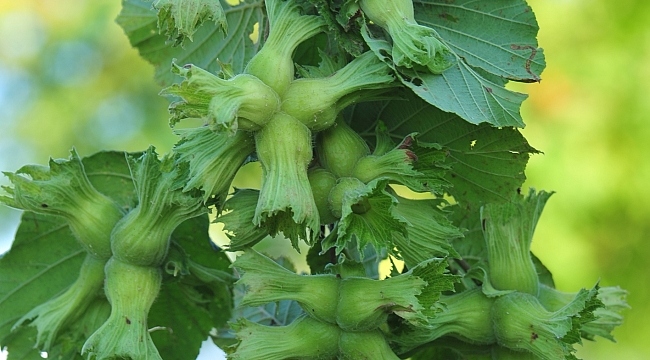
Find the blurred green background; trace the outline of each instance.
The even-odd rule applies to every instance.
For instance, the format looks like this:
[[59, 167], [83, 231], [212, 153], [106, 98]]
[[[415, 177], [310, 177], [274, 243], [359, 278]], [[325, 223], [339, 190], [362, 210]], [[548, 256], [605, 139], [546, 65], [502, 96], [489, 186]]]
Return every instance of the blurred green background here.
[[[602, 339], [595, 343], [585, 343], [578, 356], [586, 359], [650, 359], [650, 290], [650, 244], [645, 244], [650, 234], [650, 73], [650, 2], [643, 0], [528, 0], [538, 17], [541, 29], [539, 39], [547, 58], [548, 65], [541, 84], [513, 85], [513, 89], [530, 93], [522, 111], [527, 125], [523, 132], [531, 144], [546, 154], [532, 157], [528, 169], [528, 186], [557, 192], [548, 204], [535, 235], [533, 250], [553, 272], [558, 288], [570, 292], [599, 282], [604, 286], [619, 285], [630, 292], [625, 324], [615, 332], [617, 345]], [[160, 89], [153, 81], [153, 68], [140, 59], [114, 21], [121, 7], [118, 0], [11, 1], [1, 0], [0, 5], [0, 170], [14, 171], [26, 163], [46, 163], [48, 156], [65, 158], [73, 145], [83, 155], [103, 149], [140, 150], [153, 143], [161, 153], [168, 151], [175, 140], [167, 125], [167, 101], [156, 95]], [[9, 247], [20, 212], [0, 207], [0, 253]]]

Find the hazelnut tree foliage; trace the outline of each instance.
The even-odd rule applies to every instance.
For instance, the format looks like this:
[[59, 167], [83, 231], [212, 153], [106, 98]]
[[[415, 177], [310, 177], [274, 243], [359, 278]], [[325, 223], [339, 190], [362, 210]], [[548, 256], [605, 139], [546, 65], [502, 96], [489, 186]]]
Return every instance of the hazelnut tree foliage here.
[[[53, 359], [194, 359], [204, 339], [210, 337], [227, 352], [229, 359], [575, 359], [575, 344], [600, 337], [612, 340], [611, 330], [622, 323], [626, 292], [618, 287], [589, 286], [574, 294], [556, 291], [550, 271], [529, 251], [535, 228], [551, 192], [520, 189], [529, 156], [538, 152], [521, 135], [520, 105], [527, 96], [505, 88], [508, 82], [538, 82], [546, 61], [536, 41], [537, 25], [533, 11], [524, 0], [248, 0], [235, 3], [213, 0], [125, 0], [117, 22], [141, 55], [155, 67], [162, 96], [169, 98], [170, 126], [179, 139], [170, 153], [161, 155], [152, 147], [139, 153], [107, 151], [81, 157], [73, 148], [69, 157], [4, 173], [12, 183], [0, 197], [3, 204], [25, 211], [11, 250], [0, 258], [0, 346], [9, 349], [9, 359], [39, 359], [43, 350]], [[270, 235], [278, 242], [307, 243], [310, 274], [298, 274], [286, 259], [272, 259], [254, 250], [256, 244]], [[259, 161], [263, 172], [260, 190], [230, 187], [241, 165]], [[222, 250], [209, 240], [209, 214], [225, 228], [231, 243]], [[383, 260], [404, 263], [379, 280], [378, 263]], [[241, 253], [232, 264], [223, 250]]]

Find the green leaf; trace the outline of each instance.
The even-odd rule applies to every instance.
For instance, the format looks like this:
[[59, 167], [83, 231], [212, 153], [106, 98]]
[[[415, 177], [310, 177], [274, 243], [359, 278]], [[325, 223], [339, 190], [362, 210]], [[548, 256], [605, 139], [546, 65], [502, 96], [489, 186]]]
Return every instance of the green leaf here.
[[[338, 278], [359, 277], [366, 277], [366, 270], [364, 266], [361, 262], [348, 258], [345, 254], [340, 254], [336, 263], [327, 265], [326, 268], [330, 274], [334, 275]], [[354, 242], [348, 244], [350, 249], [354, 246]], [[371, 246], [367, 246], [366, 249], [374, 247]], [[378, 280], [378, 277], [372, 279]]]
[[[277, 302], [269, 303], [262, 306], [248, 307], [241, 308], [235, 313], [238, 314], [235, 318], [245, 318], [254, 322], [265, 325], [280, 326], [288, 325], [301, 315], [304, 312], [298, 303], [292, 300], [283, 300]], [[243, 287], [235, 287], [235, 299], [243, 297]]]
[[110, 197], [126, 211], [131, 209], [136, 206], [137, 202], [135, 195], [133, 182], [128, 165], [125, 159], [125, 153], [118, 151], [103, 151], [94, 154], [83, 159], [84, 166], [87, 176], [95, 188], [102, 193]]
[[[365, 276], [371, 279], [378, 280], [380, 277], [379, 270], [379, 266], [382, 261], [388, 259], [388, 253], [386, 248], [376, 248], [371, 244], [367, 244], [363, 249], [359, 250], [356, 239], [347, 243], [346, 250], [347, 256], [353, 261], [359, 263], [364, 268]], [[335, 229], [332, 231], [336, 231], [336, 227]]]
[[[172, 235], [172, 241], [175, 247], [180, 247], [183, 251], [189, 264], [189, 272], [197, 276], [197, 269], [199, 266], [206, 269], [225, 272], [231, 275], [230, 264], [230, 260], [225, 253], [216, 248], [209, 235], [209, 220], [207, 215], [202, 215], [185, 221], [178, 226]], [[210, 281], [201, 280], [202, 283], [210, 283]]]
[[332, 1], [322, 0], [310, 0], [317, 9], [319, 14], [324, 18], [328, 28], [328, 34], [332, 39], [332, 43], [336, 44], [353, 56], [359, 56], [364, 50], [364, 42], [359, 32], [359, 25], [354, 21], [348, 21], [353, 14], [347, 14], [340, 16], [332, 9], [337, 6]]
[[34, 348], [33, 345], [36, 341], [36, 330], [32, 328], [21, 328], [19, 331], [12, 333], [9, 342], [3, 344], [2, 346], [9, 344], [6, 349], [9, 353], [6, 360], [41, 360], [40, 351]]
[[79, 353], [80, 345], [84, 343], [87, 338], [107, 320], [111, 311], [111, 307], [107, 300], [103, 297], [98, 297], [90, 305], [81, 318], [71, 325], [71, 329], [60, 336], [55, 346], [47, 352], [50, 359], [69, 359], [80, 360], [84, 359]]
[[[0, 347], [5, 346], [16, 348], [23, 347], [18, 343], [14, 343], [14, 337], [10, 337], [10, 330], [17, 320], [32, 309], [57, 295], [70, 285], [76, 279], [82, 262], [87, 254], [78, 244], [66, 225], [64, 220], [26, 212], [23, 217], [11, 250], [0, 259], [0, 298]], [[35, 335], [33, 341], [28, 347], [32, 349], [36, 341]]]
[[158, 17], [148, 1], [142, 0], [123, 0], [123, 9], [116, 20], [126, 33], [132, 46], [137, 48], [141, 56], [156, 68], [155, 78], [160, 84], [169, 85], [178, 80], [169, 70], [173, 59], [182, 64], [190, 63], [214, 73], [218, 72], [220, 68], [219, 61], [223, 63], [229, 63], [235, 73], [241, 73], [248, 62], [259, 49], [260, 43], [254, 43], [249, 37], [255, 24], [259, 22], [259, 28], [263, 29], [265, 25], [265, 20], [262, 0], [246, 0], [236, 6], [229, 6], [222, 3], [229, 30], [228, 35], [223, 34], [220, 26], [210, 23], [203, 24], [193, 36], [193, 42], [186, 43], [184, 47], [175, 47], [167, 41], [165, 36], [159, 34], [157, 25]]
[[468, 262], [468, 266], [472, 267], [486, 258], [487, 253], [480, 216], [480, 209], [468, 209], [459, 205], [454, 205], [450, 207], [451, 214], [450, 219], [458, 228], [463, 230], [464, 237], [452, 240], [452, 244], [454, 248], [461, 256], [461, 258]]
[[151, 332], [151, 336], [163, 359], [171, 360], [184, 358], [195, 359], [198, 355], [201, 344], [208, 335], [213, 326], [210, 312], [205, 308], [196, 306], [193, 297], [193, 290], [177, 282], [173, 282], [164, 286], [156, 301], [150, 311], [148, 319], [149, 327], [157, 330]]
[[[627, 292], [619, 287], [600, 287], [596, 285], [597, 294], [596, 299], [602, 303], [602, 307], [596, 308], [593, 312], [593, 317], [583, 320], [580, 330], [580, 335], [582, 338], [594, 341], [596, 336], [600, 336], [614, 342], [614, 338], [611, 333], [615, 328], [623, 323], [622, 311], [630, 308], [626, 300]], [[548, 311], [558, 311], [571, 303], [577, 294], [562, 292], [547, 286], [541, 286], [538, 298], [540, 302]], [[595, 305], [601, 305], [597, 302], [594, 302]]]
[[394, 211], [409, 223], [407, 227], [408, 237], [400, 234], [395, 234], [394, 241], [402, 258], [409, 269], [421, 262], [434, 257], [460, 257], [451, 244], [452, 239], [462, 238], [463, 233], [448, 220], [444, 211], [439, 207], [444, 201], [435, 199], [429, 200], [414, 200], [398, 197], [398, 203]]
[[603, 302], [604, 307], [596, 309], [593, 314], [596, 318], [595, 320], [584, 324], [581, 329], [581, 336], [586, 339], [595, 340], [595, 336], [600, 336], [609, 340], [615, 342], [614, 338], [611, 332], [623, 323], [623, 317], [621, 313], [625, 310], [630, 308], [626, 300], [627, 292], [619, 287], [604, 287], [598, 288], [598, 292], [597, 299]]
[[[396, 67], [396, 74], [400, 81], [417, 95], [429, 103], [444, 111], [457, 114], [463, 119], [472, 124], [488, 123], [494, 126], [508, 126], [525, 127], [520, 114], [521, 103], [526, 99], [527, 95], [508, 90], [501, 85], [488, 80], [466, 63], [459, 60], [450, 68], [446, 70], [441, 74], [433, 74], [426, 70], [402, 68]], [[365, 40], [378, 57], [388, 62], [392, 61], [387, 56], [390, 52], [390, 46], [388, 42], [374, 36], [368, 28], [364, 26], [363, 33]]]
[[15, 324], [12, 331], [22, 325], [29, 325], [37, 328], [38, 333], [35, 347], [44, 351], [50, 351], [60, 331], [75, 323], [79, 316], [83, 314], [96, 297], [103, 293], [104, 278], [106, 261], [87, 254], [79, 272], [77, 279], [64, 292], [32, 309]]
[[335, 262], [335, 256], [331, 251], [322, 252], [321, 242], [317, 241], [309, 250], [306, 256], [306, 261], [309, 266], [311, 274], [318, 274], [327, 273], [326, 267], [334, 262]]
[[231, 263], [227, 255], [223, 252], [214, 244], [209, 236], [209, 220], [207, 215], [197, 217], [187, 220], [179, 225], [172, 235], [172, 246], [181, 250], [189, 272], [197, 277], [198, 282], [202, 284], [211, 284], [212, 280], [205, 279], [197, 270], [201, 269], [205, 271], [210, 269], [212, 273], [217, 272], [228, 273], [224, 276], [220, 276], [222, 281], [214, 280], [220, 282], [232, 280], [232, 272], [230, 268]]
[[432, 318], [436, 316], [437, 309], [433, 309], [440, 298], [443, 292], [454, 291], [454, 284], [459, 281], [459, 277], [455, 275], [451, 275], [447, 269], [447, 261], [443, 258], [432, 258], [424, 261], [414, 267], [406, 274], [410, 273], [423, 279], [428, 283], [422, 290], [422, 294], [418, 295], [418, 299], [424, 308], [422, 312], [425, 315]]
[[[345, 65], [345, 62], [339, 65], [335, 68], [324, 68], [318, 65], [322, 62], [324, 52], [332, 56], [335, 54], [341, 55], [329, 34], [323, 32], [314, 36], [308, 42], [304, 42], [297, 46], [292, 57], [296, 67], [297, 77], [322, 76], [324, 71], [331, 73]], [[303, 67], [310, 68], [307, 70]]]
[[203, 190], [203, 202], [214, 201], [218, 208], [222, 207], [229, 191], [232, 180], [241, 166], [245, 163], [249, 155], [254, 152], [253, 139], [248, 133], [241, 131], [232, 136], [225, 132], [215, 133], [206, 127], [183, 129], [175, 132], [183, 138], [174, 147], [174, 152], [178, 154], [178, 162], [189, 162], [189, 177], [182, 190], [189, 191], [195, 188]]
[[[324, 250], [336, 246], [337, 253], [345, 249], [347, 243], [356, 238], [357, 250], [363, 249], [369, 242], [377, 249], [387, 248], [391, 252], [393, 248], [392, 242], [395, 231], [407, 237], [406, 222], [394, 213], [396, 199], [386, 191], [387, 181], [375, 180], [366, 185], [357, 180], [353, 178], [343, 178], [340, 180], [354, 179], [359, 185], [345, 190], [339, 211], [341, 218], [336, 227], [336, 236], [329, 236], [322, 244]], [[363, 252], [359, 251], [360, 260], [363, 260]], [[336, 186], [331, 192], [337, 191]], [[342, 184], [341, 181], [337, 187]]]
[[358, 104], [347, 114], [354, 129], [364, 136], [370, 142], [374, 141], [374, 134], [372, 130], [379, 119], [385, 123], [393, 139], [400, 139], [413, 132], [417, 132], [421, 141], [439, 144], [448, 151], [446, 164], [452, 167], [445, 178], [454, 186], [448, 191], [456, 200], [466, 206], [477, 207], [484, 203], [508, 201], [525, 180], [524, 170], [530, 154], [538, 153], [515, 128], [496, 129], [486, 124], [476, 125], [469, 124], [457, 116], [440, 110], [411, 94], [403, 93], [403, 97], [406, 101], [396, 100]]
[[440, 75], [435, 75], [414, 70], [404, 71], [400, 80], [416, 94], [428, 102], [444, 111], [455, 113], [468, 122], [473, 124], [488, 123], [493, 126], [511, 126], [523, 128], [525, 126], [520, 114], [520, 108], [527, 95], [514, 92], [484, 78], [470, 67], [459, 61], [457, 64]]
[[539, 278], [540, 284], [542, 284], [552, 288], [556, 288], [552, 274], [548, 268], [544, 265], [538, 257], [531, 253], [531, 257], [536, 269]]
[[158, 27], [160, 32], [165, 34], [172, 41], [177, 45], [181, 45], [186, 38], [193, 42], [193, 36], [199, 26], [206, 20], [210, 19], [214, 21], [215, 25], [221, 26], [224, 33], [227, 33], [227, 23], [224, 12], [219, 0], [158, 0], [153, 4], [154, 8], [158, 10]]
[[483, 69], [491, 73], [514, 81], [527, 82], [540, 82], [540, 75], [545, 66], [543, 51], [538, 46], [536, 39], [538, 28], [534, 13], [524, 0], [492, 0], [488, 1], [462, 0], [452, 2], [441, 0], [414, 0], [415, 19], [421, 24], [435, 29], [451, 49], [469, 65]]
[[254, 226], [253, 221], [255, 209], [259, 196], [259, 191], [252, 189], [235, 189], [233, 196], [227, 200], [224, 206], [225, 213], [217, 218], [215, 222], [224, 224], [224, 231], [231, 242], [228, 246], [228, 251], [240, 251], [246, 248], [251, 247], [270, 234], [266, 227]]

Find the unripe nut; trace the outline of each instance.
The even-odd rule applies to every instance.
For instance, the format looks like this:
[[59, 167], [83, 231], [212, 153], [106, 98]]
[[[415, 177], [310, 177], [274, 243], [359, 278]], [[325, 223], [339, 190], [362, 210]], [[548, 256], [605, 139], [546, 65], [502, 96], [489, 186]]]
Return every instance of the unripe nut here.
[[317, 150], [318, 158], [322, 166], [329, 170], [337, 177], [346, 177], [351, 176], [356, 163], [360, 159], [370, 154], [370, 151], [365, 141], [341, 119], [335, 125], [320, 133], [317, 140]]
[[[338, 182], [331, 191], [328, 199], [330, 212], [336, 217], [339, 218], [342, 216], [344, 200], [346, 196], [352, 196], [356, 192], [365, 189], [366, 185], [356, 178], [349, 177], [339, 178]], [[369, 208], [369, 204], [358, 203], [353, 205], [353, 211], [367, 211]]]
[[330, 172], [322, 168], [314, 168], [309, 170], [308, 177], [318, 212], [320, 216], [320, 220], [321, 224], [329, 224], [334, 223], [337, 219], [330, 211], [328, 200], [329, 194], [336, 184], [337, 180], [336, 176]]

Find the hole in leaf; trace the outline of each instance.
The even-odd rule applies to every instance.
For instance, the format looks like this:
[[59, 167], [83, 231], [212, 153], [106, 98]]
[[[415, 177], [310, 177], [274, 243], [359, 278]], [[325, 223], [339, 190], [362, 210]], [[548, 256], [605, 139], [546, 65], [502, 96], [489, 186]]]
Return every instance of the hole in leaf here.
[[259, 22], [256, 22], [253, 27], [253, 31], [249, 34], [249, 37], [254, 44], [257, 44], [259, 41]]
[[422, 79], [415, 77], [410, 80], [410, 82], [416, 86], [422, 86], [423, 82], [422, 83]]

